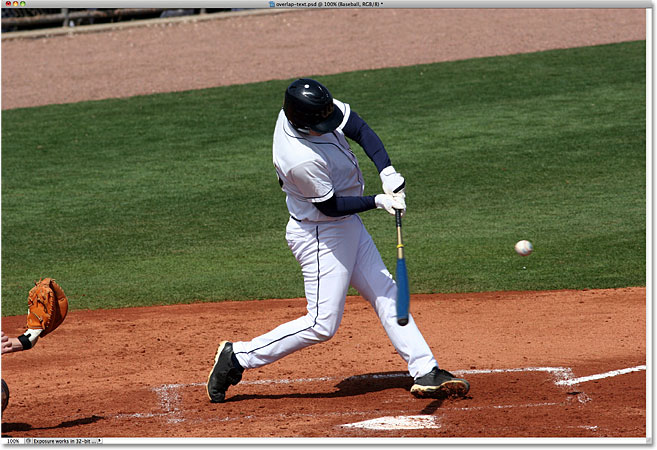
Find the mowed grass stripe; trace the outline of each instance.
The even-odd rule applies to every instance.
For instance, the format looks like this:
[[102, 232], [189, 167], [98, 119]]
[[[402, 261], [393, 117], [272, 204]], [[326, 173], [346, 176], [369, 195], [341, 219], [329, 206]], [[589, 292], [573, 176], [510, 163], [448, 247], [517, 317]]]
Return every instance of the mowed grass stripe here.
[[[641, 286], [646, 284], [646, 178], [645, 41], [316, 77], [331, 89], [335, 97], [351, 104], [382, 138], [397, 169], [406, 177], [408, 211], [404, 224], [407, 262], [412, 293]], [[283, 238], [288, 215], [271, 160], [272, 128], [290, 79], [202, 90], [2, 111], [2, 314], [24, 314], [26, 297], [33, 280], [47, 275], [56, 278], [71, 297], [71, 308], [104, 308], [208, 301], [303, 297], [302, 275]], [[395, 265], [395, 219], [381, 210], [361, 214], [390, 269]], [[366, 178], [366, 195], [380, 192], [378, 173], [358, 146], [354, 145]], [[519, 238], [532, 240], [536, 252], [522, 259], [512, 249]]]

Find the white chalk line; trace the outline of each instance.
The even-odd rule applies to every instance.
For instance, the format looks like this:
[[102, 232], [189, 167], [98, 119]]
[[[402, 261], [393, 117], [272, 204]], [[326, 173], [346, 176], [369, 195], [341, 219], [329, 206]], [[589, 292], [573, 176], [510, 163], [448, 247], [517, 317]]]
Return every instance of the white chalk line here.
[[611, 371], [599, 374], [582, 377], [571, 379], [565, 379], [557, 381], [555, 384], [565, 386], [569, 386], [582, 383], [589, 381], [597, 380], [616, 376], [639, 371], [645, 371], [647, 368], [646, 364], [634, 367]]
[[[284, 384], [293, 384], [323, 382], [338, 381], [347, 381], [377, 379], [410, 378], [410, 375], [406, 373], [388, 373], [386, 374], [375, 374], [357, 375], [346, 378], [330, 377], [301, 378], [293, 379], [275, 379], [245, 380], [240, 382], [240, 385], [261, 385]], [[571, 368], [555, 367], [531, 367], [529, 368], [497, 369], [473, 369], [452, 371], [452, 374], [459, 376], [471, 374], [514, 373], [512, 372], [548, 372], [559, 378], [568, 379], [573, 376]], [[205, 386], [206, 382], [198, 382], [200, 383], [174, 384], [163, 385], [153, 390], [163, 389], [175, 389], [189, 387]]]
[[[365, 411], [343, 411], [339, 412], [311, 413], [296, 413], [292, 412], [264, 415], [260, 414], [235, 417], [218, 417], [199, 419], [184, 419], [182, 420], [178, 417], [172, 417], [172, 413], [163, 412], [161, 413], [149, 413], [119, 414], [114, 416], [115, 419], [164, 418], [170, 423], [184, 422], [189, 423], [199, 422], [200, 423], [237, 421], [248, 420], [266, 417], [269, 419], [277, 421], [288, 421], [292, 419], [313, 418], [323, 417], [324, 418], [346, 418], [355, 416], [360, 417], [371, 415], [371, 412]], [[563, 406], [568, 404], [568, 402], [545, 402], [541, 403], [516, 404], [502, 405], [492, 405], [472, 407], [441, 407], [441, 412], [456, 411], [480, 411], [490, 409], [499, 409], [530, 408], [552, 406]], [[417, 409], [411, 410], [403, 410], [395, 409], [393, 410], [378, 410], [379, 414], [397, 415], [399, 417], [407, 417], [407, 415], [417, 415]], [[428, 414], [422, 416], [432, 417], [436, 417]]]
[[[370, 412], [360, 411], [343, 411], [339, 412], [311, 413], [296, 413], [292, 412], [286, 413], [279, 413], [266, 415], [250, 415], [235, 417], [218, 417], [199, 419], [183, 420], [188, 423], [192, 423], [197, 422], [201, 423], [218, 422], [224, 422], [248, 420], [266, 417], [270, 419], [282, 421], [293, 419], [327, 417], [342, 417], [367, 416]], [[171, 413], [136, 413], [134, 414], [119, 414], [113, 417], [116, 419], [150, 418], [168, 418]], [[416, 411], [384, 410], [378, 412], [382, 414], [416, 413]]]
[[[470, 369], [453, 371], [453, 375], [460, 376], [474, 374], [513, 373], [528, 372], [542, 372], [551, 374], [555, 378], [554, 383], [558, 386], [570, 386], [588, 381], [611, 377], [642, 370], [646, 370], [646, 365], [622, 369], [584, 377], [575, 378], [571, 369], [563, 367], [537, 367], [502, 369]], [[161, 408], [164, 412], [154, 413], [119, 414], [114, 418], [166, 418], [168, 423], [177, 423], [185, 421], [179, 408], [180, 400], [179, 390], [189, 387], [205, 386], [207, 383], [180, 383], [162, 385], [151, 389], [157, 394]], [[346, 381], [342, 378], [332, 377], [317, 377], [313, 378], [284, 379], [244, 380], [239, 384], [248, 385], [291, 384], [336, 381]], [[446, 408], [456, 410], [475, 410], [521, 408], [539, 407], [563, 405], [564, 403], [545, 402], [547, 403], [534, 403], [518, 405], [490, 405], [478, 407], [454, 408]], [[408, 378], [409, 374], [401, 373], [393, 373], [389, 374], [378, 374], [358, 375], [347, 378], [346, 380]], [[317, 417], [319, 414], [280, 414], [276, 415], [284, 418], [299, 417]], [[322, 413], [321, 416], [340, 416], [363, 415], [364, 413], [357, 412], [347, 413]], [[585, 403], [591, 400], [585, 393], [578, 393], [578, 402]], [[224, 421], [237, 420], [238, 418], [223, 417], [215, 420]], [[240, 416], [239, 420], [254, 418], [256, 416]]]

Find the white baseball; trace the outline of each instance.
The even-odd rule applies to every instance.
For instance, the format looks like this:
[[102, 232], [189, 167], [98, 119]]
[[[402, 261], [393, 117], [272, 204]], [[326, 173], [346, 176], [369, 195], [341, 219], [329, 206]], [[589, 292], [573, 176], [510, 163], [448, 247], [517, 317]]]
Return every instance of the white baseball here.
[[523, 256], [527, 256], [532, 253], [533, 249], [533, 246], [531, 242], [527, 240], [519, 240], [515, 245], [515, 250], [519, 255]]

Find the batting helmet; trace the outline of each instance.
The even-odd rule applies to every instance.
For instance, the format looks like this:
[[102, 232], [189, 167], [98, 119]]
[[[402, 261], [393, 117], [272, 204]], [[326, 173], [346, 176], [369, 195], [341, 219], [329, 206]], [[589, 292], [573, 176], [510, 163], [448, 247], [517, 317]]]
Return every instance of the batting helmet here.
[[321, 133], [325, 133], [333, 131], [341, 122], [343, 118], [343, 114], [339, 108], [335, 107], [332, 95], [325, 86], [315, 80], [306, 78], [302, 78], [295, 81], [289, 85], [285, 93], [284, 110], [286, 116], [294, 128], [306, 133], [310, 130]]

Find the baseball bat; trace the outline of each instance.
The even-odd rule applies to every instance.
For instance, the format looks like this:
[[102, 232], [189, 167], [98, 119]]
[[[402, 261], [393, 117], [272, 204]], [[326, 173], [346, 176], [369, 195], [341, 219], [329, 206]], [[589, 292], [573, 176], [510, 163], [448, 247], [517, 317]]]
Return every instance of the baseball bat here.
[[404, 253], [404, 247], [402, 235], [402, 231], [401, 210], [396, 210], [397, 245], [397, 255], [396, 278], [398, 292], [396, 305], [397, 319], [397, 323], [401, 326], [405, 326], [409, 320], [409, 311], [410, 297], [407, 271]]

